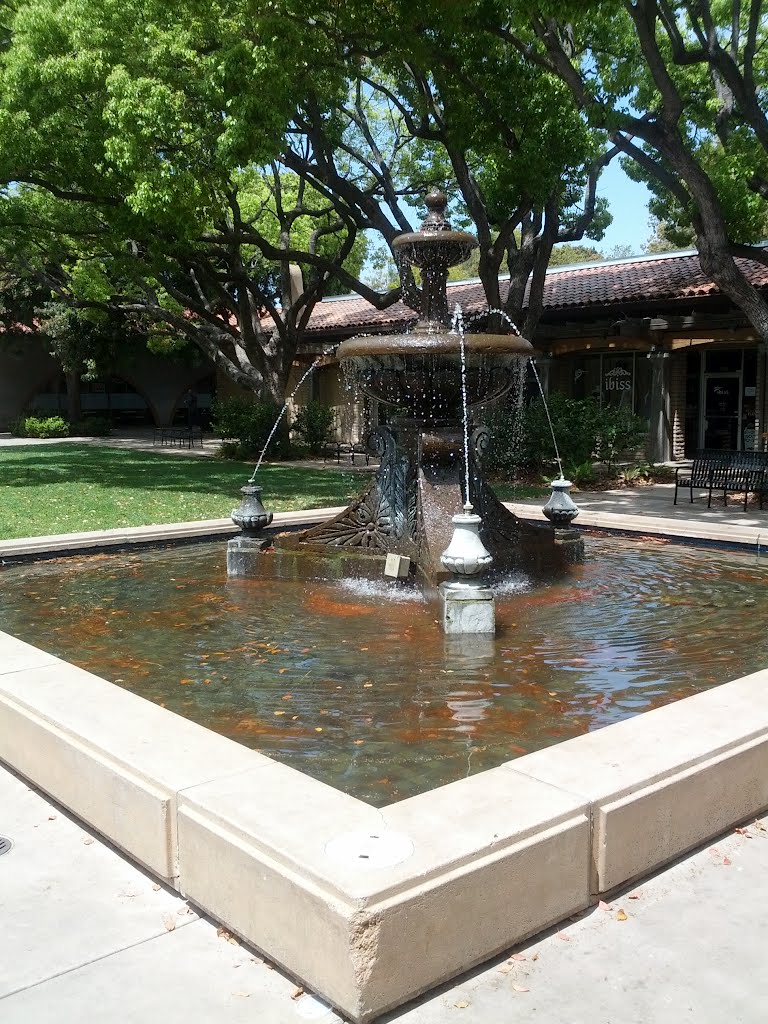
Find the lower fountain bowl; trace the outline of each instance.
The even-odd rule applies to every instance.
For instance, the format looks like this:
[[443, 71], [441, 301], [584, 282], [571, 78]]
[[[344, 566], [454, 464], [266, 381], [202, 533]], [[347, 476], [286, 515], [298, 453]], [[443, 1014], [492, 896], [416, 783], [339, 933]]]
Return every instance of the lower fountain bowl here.
[[[347, 381], [367, 395], [385, 404], [407, 409], [411, 415], [429, 419], [437, 417], [454, 416], [461, 403], [461, 361], [459, 336], [446, 332], [415, 331], [411, 334], [368, 338], [354, 338], [342, 343], [336, 352]], [[512, 388], [525, 359], [533, 353], [533, 347], [526, 339], [513, 335], [467, 334], [465, 338], [468, 404], [472, 406], [498, 400]]]

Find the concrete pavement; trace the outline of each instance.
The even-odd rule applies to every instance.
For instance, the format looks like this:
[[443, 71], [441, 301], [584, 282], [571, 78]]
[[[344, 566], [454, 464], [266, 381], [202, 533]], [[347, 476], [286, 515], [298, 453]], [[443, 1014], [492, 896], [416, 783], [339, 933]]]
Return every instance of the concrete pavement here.
[[[191, 1018], [202, 1024], [296, 1024], [304, 1019], [339, 1024], [341, 1017], [251, 950], [234, 941], [172, 891], [165, 889], [12, 773], [0, 770], [0, 834], [14, 840], [11, 851], [0, 857], [0, 1014], [3, 1024], [75, 1024], [96, 1019], [116, 1024], [187, 1024]], [[746, 825], [548, 935], [536, 939], [380, 1020], [400, 1024], [512, 1024], [534, 1020], [544, 1024], [717, 1024], [761, 1024], [766, 1018], [768, 923], [762, 906], [768, 872], [768, 822], [764, 819]]]

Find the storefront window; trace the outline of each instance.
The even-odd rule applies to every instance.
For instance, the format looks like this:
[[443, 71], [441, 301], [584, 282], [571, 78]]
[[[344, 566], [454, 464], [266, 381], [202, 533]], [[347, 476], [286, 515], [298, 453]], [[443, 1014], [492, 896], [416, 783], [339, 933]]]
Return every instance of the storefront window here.
[[[570, 394], [577, 399], [592, 398], [604, 406], [626, 409], [647, 417], [649, 413], [651, 370], [644, 353], [599, 353], [575, 356], [568, 360], [568, 375], [570, 379]], [[566, 373], [559, 378], [563, 383]]]
[[601, 405], [625, 409], [631, 412], [633, 405], [634, 381], [634, 354], [624, 354], [613, 356], [603, 356], [601, 372]]

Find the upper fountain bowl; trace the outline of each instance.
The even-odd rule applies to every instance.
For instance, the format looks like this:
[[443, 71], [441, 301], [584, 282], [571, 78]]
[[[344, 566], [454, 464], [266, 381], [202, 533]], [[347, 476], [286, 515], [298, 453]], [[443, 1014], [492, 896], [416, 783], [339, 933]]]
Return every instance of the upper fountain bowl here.
[[432, 191], [425, 198], [425, 204], [429, 211], [419, 231], [403, 233], [395, 238], [392, 244], [401, 260], [420, 269], [428, 270], [434, 267], [442, 267], [449, 268], [465, 261], [477, 245], [477, 237], [468, 233], [453, 230], [444, 215], [448, 200], [446, 194], [440, 191]]
[[[451, 329], [447, 298], [447, 276], [449, 268], [465, 260], [478, 243], [473, 235], [453, 230], [445, 217], [447, 198], [443, 192], [432, 192], [424, 199], [429, 211], [419, 230], [399, 235], [392, 243], [401, 261], [421, 269], [421, 316], [412, 331], [404, 334], [351, 338], [340, 345], [336, 353], [347, 379], [366, 394], [385, 404], [394, 405], [408, 411], [409, 415], [424, 420], [455, 418], [460, 407], [461, 375], [461, 335]], [[468, 333], [463, 336], [466, 355], [468, 404], [472, 406], [492, 402], [511, 389], [521, 360], [533, 354], [532, 344], [519, 335]]]

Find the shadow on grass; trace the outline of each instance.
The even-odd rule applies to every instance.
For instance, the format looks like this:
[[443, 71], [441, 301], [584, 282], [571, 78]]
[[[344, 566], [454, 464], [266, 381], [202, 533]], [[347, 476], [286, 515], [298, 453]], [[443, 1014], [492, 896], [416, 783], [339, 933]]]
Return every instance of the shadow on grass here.
[[[53, 484], [99, 485], [115, 489], [237, 496], [240, 488], [247, 482], [253, 470], [252, 464], [223, 462], [209, 458], [177, 457], [146, 452], [94, 446], [56, 445], [49, 448], [41, 446], [0, 450], [0, 486], [22, 488], [43, 487]], [[336, 504], [343, 496], [355, 494], [364, 489], [367, 481], [358, 475], [331, 470], [269, 464], [260, 468], [258, 481], [274, 499], [289, 500], [300, 493], [316, 505], [327, 503]]]

